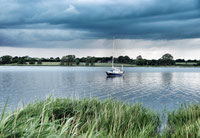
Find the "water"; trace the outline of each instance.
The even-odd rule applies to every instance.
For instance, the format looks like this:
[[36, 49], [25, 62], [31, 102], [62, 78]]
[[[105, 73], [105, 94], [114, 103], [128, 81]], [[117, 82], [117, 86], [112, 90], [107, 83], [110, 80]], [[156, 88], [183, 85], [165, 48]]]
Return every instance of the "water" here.
[[189, 102], [198, 103], [200, 100], [200, 68], [169, 68], [147, 67], [125, 68], [125, 76], [121, 77], [107, 78], [105, 71], [111, 68], [103, 67], [22, 67], [12, 67], [0, 66], [0, 112], [1, 112], [8, 98], [8, 108], [11, 110], [17, 107], [20, 102], [24, 104], [29, 103], [37, 99], [44, 99], [52, 94], [57, 97], [83, 98], [84, 97], [94, 97], [100, 99], [110, 98], [133, 103], [139, 102], [144, 104], [146, 107], [150, 107], [157, 111], [161, 111], [165, 108], [169, 110], [173, 110], [177, 108], [179, 104], [184, 103], [191, 103]]

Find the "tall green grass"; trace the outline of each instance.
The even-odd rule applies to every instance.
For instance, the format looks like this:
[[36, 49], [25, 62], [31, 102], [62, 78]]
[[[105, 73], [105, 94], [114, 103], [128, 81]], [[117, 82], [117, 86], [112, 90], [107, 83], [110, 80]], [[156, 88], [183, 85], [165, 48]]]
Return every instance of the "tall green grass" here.
[[200, 104], [194, 105], [196, 104], [192, 104], [188, 105], [182, 105], [176, 110], [172, 112], [169, 112], [168, 115], [167, 127], [164, 132], [163, 135], [163, 137], [182, 137], [193, 138], [200, 137]]
[[111, 138], [130, 137], [137, 137], [141, 138], [152, 137], [161, 137], [165, 138], [178, 137], [200, 137], [200, 104], [182, 105], [176, 110], [168, 113], [167, 124], [163, 131], [160, 130], [162, 121], [160, 114], [146, 108], [140, 104], [131, 105], [117, 101], [109, 100], [101, 101], [94, 99], [87, 99], [77, 100], [61, 98], [53, 98], [51, 97], [43, 101], [37, 101], [22, 108], [18, 108], [13, 112], [6, 112], [6, 108], [3, 109], [0, 119], [0, 138], [16, 138], [20, 137], [37, 138], [46, 138], [81, 137], [107, 137]]
[[95, 99], [88, 99], [79, 100], [56, 98], [49, 98], [44, 101], [38, 101], [32, 104], [30, 104], [13, 112], [9, 113], [5, 113], [5, 108], [3, 111], [2, 116], [0, 122], [0, 137], [11, 138], [25, 137], [34, 138], [41, 138], [45, 137], [52, 138], [59, 137], [57, 138], [70, 137], [108, 137], [112, 138], [119, 137], [159, 137], [159, 130], [161, 123], [159, 114], [147, 109], [140, 104], [131, 105], [123, 103], [116, 101], [109, 100], [103, 101], [99, 101]]

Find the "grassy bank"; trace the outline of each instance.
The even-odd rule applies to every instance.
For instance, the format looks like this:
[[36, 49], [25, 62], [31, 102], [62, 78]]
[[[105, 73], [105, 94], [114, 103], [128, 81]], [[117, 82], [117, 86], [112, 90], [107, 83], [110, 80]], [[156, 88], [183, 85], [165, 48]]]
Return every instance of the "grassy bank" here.
[[56, 137], [112, 137], [158, 137], [158, 134], [160, 126], [160, 122], [159, 115], [152, 111], [147, 109], [140, 104], [136, 104], [133, 106], [119, 102], [110, 100], [104, 101], [100, 101], [93, 99], [87, 100], [57, 99], [49, 98], [44, 101], [38, 101], [33, 104], [30, 104], [21, 109], [19, 109], [11, 113], [5, 114], [3, 113], [0, 122], [0, 137], [32, 137], [30, 138]]
[[38, 101], [32, 104], [30, 104], [22, 108], [18, 109], [13, 112], [7, 113], [6, 114], [4, 110], [0, 119], [0, 137], [11, 138], [25, 137], [36, 138], [56, 137], [60, 138], [67, 137], [109, 137], [113, 138], [118, 137], [160, 137], [164, 138], [183, 137], [200, 137], [200, 104], [196, 105], [192, 104], [188, 106], [182, 106], [176, 110], [172, 112], [168, 112], [167, 126], [161, 132], [160, 130], [162, 122], [161, 117], [158, 113], [152, 111], [146, 108], [140, 104], [131, 105], [111, 100], [101, 101], [94, 99], [73, 100], [71, 99], [49, 98], [44, 101]]

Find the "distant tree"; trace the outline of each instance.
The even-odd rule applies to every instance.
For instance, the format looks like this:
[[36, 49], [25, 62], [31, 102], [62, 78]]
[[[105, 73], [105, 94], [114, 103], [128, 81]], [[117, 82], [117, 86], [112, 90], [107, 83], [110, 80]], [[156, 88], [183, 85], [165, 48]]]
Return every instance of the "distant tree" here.
[[148, 61], [148, 65], [154, 66], [158, 65], [157, 62], [157, 60], [153, 59], [154, 60], [150, 60]]
[[72, 66], [75, 62], [75, 55], [68, 55], [66, 56], [67, 60], [67, 64], [68, 66]]
[[55, 60], [56, 62], [60, 62], [60, 58], [58, 57], [56, 57]]
[[171, 54], [167, 53], [163, 55], [161, 59], [164, 60], [173, 60], [173, 56]]
[[176, 59], [175, 62], [185, 62], [185, 60], [183, 59]]
[[124, 57], [122, 56], [120, 56], [117, 58], [117, 62], [120, 63], [124, 63]]
[[30, 62], [29, 61], [31, 58], [28, 56], [24, 56], [22, 57], [26, 62]]
[[65, 65], [67, 61], [67, 60], [66, 56], [64, 56], [61, 58], [60, 65]]
[[131, 63], [132, 61], [129, 56], [119, 56], [116, 60], [116, 62], [121, 63]]
[[95, 62], [96, 58], [95, 57], [91, 57], [90, 61], [90, 65], [93, 66], [95, 65]]
[[195, 65], [200, 66], [200, 61], [197, 61], [197, 64]]
[[36, 60], [34, 58], [30, 58], [29, 60], [29, 64], [33, 64], [31, 65], [35, 64]]
[[40, 60], [37, 60], [37, 64], [40, 65], [42, 64], [42, 59], [38, 59]]
[[63, 56], [60, 63], [62, 65], [72, 66], [76, 61], [75, 55], [66, 55], [68, 56]]
[[49, 62], [54, 62], [54, 58], [52, 57], [50, 57]]
[[18, 63], [18, 60], [21, 58], [17, 56], [16, 56], [12, 58], [12, 63]]
[[86, 62], [86, 58], [84, 57], [83, 57], [79, 59], [79, 62]]
[[139, 66], [147, 65], [147, 60], [146, 59], [142, 59], [140, 60], [136, 60], [136, 65], [141, 65]]
[[3, 56], [1, 59], [1, 63], [4, 64], [10, 64], [12, 61], [12, 56], [6, 55], [7, 56]]
[[80, 62], [78, 58], [77, 57], [75, 61], [77, 66], [81, 63]]
[[94, 66], [95, 64], [96, 58], [95, 57], [91, 57], [89, 55], [86, 59], [85, 64], [86, 66], [90, 66], [88, 65]]
[[159, 61], [159, 64], [162, 65], [175, 65], [175, 61], [173, 60], [173, 56], [171, 54], [167, 53], [168, 54], [164, 54]]
[[142, 56], [140, 55], [136, 57], [136, 60], [142, 60]]
[[25, 59], [21, 57], [19, 58], [18, 59], [17, 64], [26, 64], [25, 60], [23, 60]]
[[101, 60], [101, 63], [107, 63], [112, 60], [112, 57], [103, 57], [99, 60]]
[[130, 63], [131, 61], [130, 57], [128, 56], [124, 56], [124, 63]]
[[85, 64], [87, 66], [89, 66], [91, 58], [89, 55], [86, 59]]
[[136, 65], [141, 65], [139, 66], [146, 65], [147, 65], [147, 60], [145, 59], [143, 59], [141, 55], [140, 55], [136, 57]]

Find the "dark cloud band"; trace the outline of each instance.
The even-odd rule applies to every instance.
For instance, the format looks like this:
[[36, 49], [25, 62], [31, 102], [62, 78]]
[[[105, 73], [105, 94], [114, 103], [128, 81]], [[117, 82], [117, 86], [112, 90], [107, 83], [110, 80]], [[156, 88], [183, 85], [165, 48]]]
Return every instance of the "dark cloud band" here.
[[53, 0], [48, 1], [40, 0], [31, 0], [33, 1], [21, 0], [17, 1], [13, 0], [2, 0], [0, 7], [0, 46], [7, 45], [13, 46], [22, 45], [27, 45], [34, 42], [47, 41], [67, 41], [75, 39], [109, 39], [113, 37], [128, 39], [169, 39], [167, 40], [175, 39], [196, 38], [200, 38], [200, 0], [181, 0], [183, 1], [171, 0], [166, 1], [158, 0], [137, 0], [133, 2], [129, 0], [128, 1], [120, 0], [115, 1], [111, 0], [98, 2], [87, 1], [83, 2], [75, 0], [71, 0], [67, 1], [63, 0], [59, 1]]

